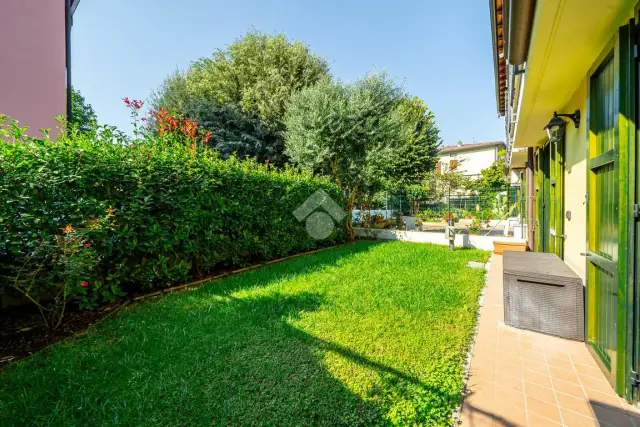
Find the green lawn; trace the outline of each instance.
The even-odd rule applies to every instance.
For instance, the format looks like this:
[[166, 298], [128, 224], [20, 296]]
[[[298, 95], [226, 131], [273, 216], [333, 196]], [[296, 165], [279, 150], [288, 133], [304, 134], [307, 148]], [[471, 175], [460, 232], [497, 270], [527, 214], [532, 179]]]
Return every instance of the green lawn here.
[[182, 425], [344, 425], [409, 424], [448, 425], [463, 382], [463, 361], [470, 342], [479, 293], [484, 282], [484, 270], [465, 267], [468, 260], [486, 260], [489, 253], [477, 250], [450, 251], [444, 246], [398, 242], [383, 243], [359, 242], [282, 262], [212, 282], [197, 289], [169, 295], [129, 307], [84, 333], [0, 371], [0, 422], [2, 426], [31, 424], [68, 426], [75, 425], [171, 426]]

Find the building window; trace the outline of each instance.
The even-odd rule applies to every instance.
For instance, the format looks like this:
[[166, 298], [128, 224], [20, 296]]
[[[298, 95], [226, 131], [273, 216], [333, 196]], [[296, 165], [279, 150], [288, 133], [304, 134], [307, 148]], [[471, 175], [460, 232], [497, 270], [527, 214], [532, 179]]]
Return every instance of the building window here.
[[458, 161], [453, 159], [449, 161], [449, 169], [452, 170], [456, 169], [457, 167]]

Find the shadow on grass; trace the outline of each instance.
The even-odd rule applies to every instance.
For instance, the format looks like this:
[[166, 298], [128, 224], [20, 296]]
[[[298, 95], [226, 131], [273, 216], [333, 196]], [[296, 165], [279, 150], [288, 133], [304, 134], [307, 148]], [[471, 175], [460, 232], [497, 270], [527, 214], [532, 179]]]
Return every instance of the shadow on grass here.
[[408, 382], [438, 393], [412, 376], [367, 358], [339, 345], [316, 338], [292, 326], [288, 321], [322, 306], [322, 296], [311, 293], [301, 293], [294, 296], [268, 295], [255, 298], [228, 299], [223, 306], [211, 311], [204, 307], [182, 312], [182, 316], [162, 316], [161, 312], [148, 312], [143, 323], [129, 315], [110, 323], [109, 329], [89, 339], [72, 342], [10, 368], [3, 374], [0, 389], [0, 406], [5, 409], [0, 417], [1, 425], [21, 424], [29, 420], [54, 425], [103, 425], [120, 423], [126, 425], [372, 425], [389, 423], [383, 418], [389, 408], [384, 401], [364, 400], [331, 375], [322, 364], [323, 355], [330, 350], [387, 377], [389, 387]]
[[[64, 343], [8, 368], [0, 376], [0, 425], [20, 425], [27, 423], [56, 425], [387, 425], [391, 405], [418, 401], [416, 419], [426, 420], [431, 407], [420, 402], [440, 402], [445, 407], [459, 397], [438, 389], [407, 373], [370, 359], [343, 346], [313, 336], [294, 326], [295, 320], [322, 307], [324, 300], [321, 294], [310, 291], [286, 295], [268, 290], [244, 297], [233, 297], [231, 292], [246, 286], [264, 286], [287, 275], [314, 271], [334, 265], [378, 245], [374, 243], [344, 247], [277, 264], [225, 280], [222, 286], [209, 285], [192, 293], [178, 294], [123, 311], [82, 337]], [[379, 375], [381, 380], [365, 399], [350, 389], [330, 372], [325, 364], [325, 354], [333, 352], [366, 369], [371, 376]], [[192, 304], [203, 297], [204, 303]]]

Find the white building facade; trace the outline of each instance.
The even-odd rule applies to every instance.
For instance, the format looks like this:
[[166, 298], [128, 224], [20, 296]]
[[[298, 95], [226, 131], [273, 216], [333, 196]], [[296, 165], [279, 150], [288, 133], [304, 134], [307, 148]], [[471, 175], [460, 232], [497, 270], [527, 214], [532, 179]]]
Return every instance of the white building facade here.
[[458, 143], [457, 145], [447, 146], [442, 147], [439, 152], [439, 161], [436, 168], [437, 173], [444, 173], [453, 168], [467, 176], [473, 179], [478, 179], [481, 175], [482, 170], [490, 167], [493, 163], [499, 159], [499, 151], [506, 148], [505, 144], [499, 140], [495, 142], [483, 142], [467, 144]]

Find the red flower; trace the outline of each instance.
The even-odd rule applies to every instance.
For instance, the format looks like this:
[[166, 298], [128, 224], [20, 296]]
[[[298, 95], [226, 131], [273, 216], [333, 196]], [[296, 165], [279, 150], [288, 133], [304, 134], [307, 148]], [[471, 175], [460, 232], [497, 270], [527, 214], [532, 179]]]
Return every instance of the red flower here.
[[210, 139], [212, 135], [212, 131], [210, 130], [208, 130], [205, 135], [204, 134], [202, 141], [204, 142], [202, 143], [207, 143], [209, 139]]
[[130, 101], [128, 97], [127, 97], [123, 98], [123, 99], [125, 103], [125, 104], [130, 105], [131, 102]]
[[89, 283], [86, 281], [82, 281], [80, 284], [81, 287], [88, 287]]
[[142, 117], [141, 120], [142, 121], [147, 121], [147, 118], [146, 117]]
[[92, 243], [90, 242], [88, 242], [83, 245], [88, 248], [92, 246]]

